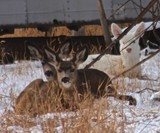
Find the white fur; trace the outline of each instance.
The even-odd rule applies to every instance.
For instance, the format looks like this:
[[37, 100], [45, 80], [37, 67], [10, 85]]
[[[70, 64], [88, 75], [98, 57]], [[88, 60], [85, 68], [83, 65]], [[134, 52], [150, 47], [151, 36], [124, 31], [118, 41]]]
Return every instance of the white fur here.
[[66, 83], [62, 82], [63, 89], [64, 88], [66, 89], [64, 90], [70, 89], [70, 88], [72, 84], [69, 82]]
[[[107, 54], [105, 55], [101, 58], [101, 59], [91, 66], [91, 68], [93, 68], [103, 71], [109, 75], [113, 75], [120, 74], [124, 69], [122, 60], [121, 56], [117, 55], [111, 55]], [[78, 68], [81, 69], [79, 68], [84, 68], [85, 66], [91, 62], [98, 56], [100, 55], [98, 54], [92, 54], [94, 55], [89, 55], [86, 61], [81, 64], [80, 64]]]
[[[136, 64], [140, 61], [140, 52], [139, 39], [142, 35], [143, 31], [144, 33], [145, 27], [145, 26], [143, 22], [141, 22], [135, 32], [130, 32], [126, 35], [120, 40], [120, 51], [124, 67], [125, 67], [125, 71], [126, 70], [130, 68]], [[132, 77], [141, 76], [141, 67], [140, 65], [138, 66], [128, 73], [127, 72], [127, 76]], [[128, 49], [131, 49], [131, 53], [127, 52]], [[120, 34], [122, 31], [121, 29]]]
[[[120, 40], [120, 51], [121, 55], [111, 55], [107, 54], [105, 55], [91, 67], [105, 72], [105, 73], [113, 75], [117, 75], [130, 68], [139, 62], [140, 58], [140, 52], [139, 39], [143, 32], [145, 28], [145, 26], [143, 22], [139, 24], [139, 25], [135, 32], [130, 32], [126, 35]], [[116, 39], [122, 32], [122, 29], [116, 24], [114, 22], [111, 26], [111, 29], [112, 33]], [[131, 77], [141, 76], [141, 67], [139, 66], [137, 67], [126, 74], [126, 76]], [[79, 68], [83, 68], [88, 64], [95, 58], [100, 54], [95, 54], [93, 55], [89, 55], [87, 59], [84, 63], [79, 66]], [[131, 52], [128, 52], [129, 51]]]

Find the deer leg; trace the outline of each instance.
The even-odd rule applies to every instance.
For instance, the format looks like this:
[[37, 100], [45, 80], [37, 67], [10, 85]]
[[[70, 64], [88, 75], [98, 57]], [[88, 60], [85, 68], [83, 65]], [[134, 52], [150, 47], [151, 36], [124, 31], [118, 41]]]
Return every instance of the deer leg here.
[[129, 95], [124, 95], [118, 94], [116, 89], [111, 85], [110, 85], [108, 86], [107, 87], [106, 92], [106, 96], [111, 96], [117, 99], [122, 100], [129, 101], [129, 105], [136, 105], [137, 103], [136, 99]]
[[120, 100], [122, 100], [129, 101], [129, 105], [135, 105], [135, 107], [137, 103], [136, 99], [131, 96], [127, 95], [122, 95], [118, 94], [116, 97]]

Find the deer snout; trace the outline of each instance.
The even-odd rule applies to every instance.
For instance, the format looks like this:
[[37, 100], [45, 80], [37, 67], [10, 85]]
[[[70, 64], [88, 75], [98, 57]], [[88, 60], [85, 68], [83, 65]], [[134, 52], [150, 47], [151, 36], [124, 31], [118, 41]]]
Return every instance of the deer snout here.
[[131, 53], [132, 49], [133, 48], [128, 48], [125, 50], [129, 53]]
[[71, 80], [67, 77], [64, 77], [64, 79], [63, 77], [61, 81], [65, 83], [69, 82]]

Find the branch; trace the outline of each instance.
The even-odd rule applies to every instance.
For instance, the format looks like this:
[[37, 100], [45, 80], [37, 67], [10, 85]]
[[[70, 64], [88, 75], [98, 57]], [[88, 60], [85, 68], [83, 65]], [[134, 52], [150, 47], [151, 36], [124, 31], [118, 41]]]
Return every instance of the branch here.
[[[107, 19], [105, 13], [102, 2], [102, 0], [98, 0], [98, 4], [100, 16], [100, 20], [102, 28], [104, 35], [105, 42], [106, 46], [110, 44], [112, 42], [111, 37], [109, 30], [109, 24]], [[111, 48], [109, 52], [110, 54], [111, 52]]]
[[149, 90], [153, 92], [158, 92], [158, 90], [156, 90], [149, 88], [145, 88], [143, 89], [135, 92], [137, 93], [141, 93], [145, 91], [145, 90]]
[[113, 10], [112, 15], [110, 15], [109, 19], [114, 17], [115, 14], [124, 6], [131, 1], [129, 0], [127, 0], [124, 4], [120, 5], [116, 10]]
[[[143, 9], [144, 9], [144, 7], [140, 5], [139, 5], [133, 0], [132, 1], [132, 3], [138, 7], [138, 8]], [[151, 16], [157, 17], [151, 10], [148, 10], [148, 12], [149, 12], [153, 15]]]

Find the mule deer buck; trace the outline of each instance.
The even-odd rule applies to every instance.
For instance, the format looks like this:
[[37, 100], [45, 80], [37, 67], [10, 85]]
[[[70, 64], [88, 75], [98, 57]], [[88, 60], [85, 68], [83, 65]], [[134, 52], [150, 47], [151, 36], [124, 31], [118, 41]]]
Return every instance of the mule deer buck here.
[[[143, 22], [141, 22], [137, 27], [136, 31], [132, 31], [127, 34], [119, 41], [120, 43], [120, 55], [111, 55], [107, 54], [102, 57], [102, 58], [90, 67], [103, 71], [107, 74], [112, 75], [118, 75], [122, 73], [124, 71], [130, 68], [139, 62], [140, 58], [140, 52], [139, 39], [145, 29], [145, 26]], [[141, 68], [142, 67], [138, 66], [132, 70], [124, 75], [124, 76], [133, 77], [141, 76]], [[122, 30], [117, 24], [113, 23], [111, 25], [111, 31], [115, 38], [117, 38], [122, 32]], [[83, 63], [79, 66], [79, 68], [83, 68], [98, 56], [100, 54], [95, 54], [93, 55], [89, 55], [88, 59]]]
[[[57, 80], [59, 85], [63, 92], [68, 93], [70, 98], [71, 97], [76, 97], [74, 96], [77, 95], [76, 98], [78, 98], [78, 100], [84, 99], [85, 94], [89, 94], [95, 98], [99, 98], [105, 96], [105, 95], [114, 97], [122, 100], [123, 99], [130, 101], [130, 104], [135, 104], [136, 100], [130, 96], [124, 95], [119, 95], [112, 85], [110, 79], [108, 75], [101, 71], [96, 69], [78, 69], [79, 64], [83, 63], [87, 58], [88, 56], [87, 49], [85, 46], [84, 48], [80, 50], [73, 55], [69, 58], [63, 59], [58, 55], [63, 55], [64, 52], [61, 50], [62, 53], [56, 54], [58, 53], [56, 53], [50, 49], [45, 49], [45, 52], [47, 56], [48, 63], [54, 67], [56, 67], [55, 68], [57, 72]], [[72, 51], [71, 46], [72, 45], [67, 44], [65, 49], [71, 49], [66, 51]], [[70, 96], [70, 94], [74, 95]]]
[[[46, 71], [54, 72], [56, 69], [57, 77], [51, 77], [54, 75], [49, 75], [52, 76], [48, 78], [49, 82], [45, 82], [41, 79], [38, 79], [30, 83], [21, 93], [16, 100], [15, 112], [18, 114], [29, 114], [33, 115], [42, 114], [55, 111], [63, 108], [70, 109], [74, 109], [79, 107], [79, 104], [84, 98], [89, 97], [99, 98], [105, 96], [112, 96], [118, 99], [123, 100], [128, 100], [132, 104], [136, 105], [136, 100], [131, 96], [123, 95], [119, 95], [113, 87], [112, 87], [109, 76], [104, 73], [98, 70], [94, 69], [88, 69], [84, 70], [84, 69], [77, 70], [78, 65], [84, 61], [88, 56], [86, 47], [76, 53], [75, 55], [70, 56], [70, 58], [66, 56], [66, 50], [71, 51], [70, 45], [66, 44], [64, 48], [62, 48], [58, 54], [50, 49], [45, 49], [45, 54], [46, 52], [48, 62], [43, 64], [44, 69], [44, 73], [47, 74]], [[37, 49], [33, 47], [32, 51], [33, 50], [38, 53]], [[47, 64], [47, 71], [45, 68]]]

